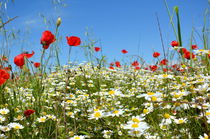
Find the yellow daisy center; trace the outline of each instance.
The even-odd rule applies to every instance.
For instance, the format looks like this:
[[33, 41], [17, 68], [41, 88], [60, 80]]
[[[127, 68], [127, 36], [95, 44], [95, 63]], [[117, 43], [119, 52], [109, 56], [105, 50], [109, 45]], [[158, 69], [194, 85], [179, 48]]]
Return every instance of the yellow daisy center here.
[[154, 93], [152, 92], [148, 92], [147, 95], [154, 95]]
[[174, 95], [175, 98], [178, 98], [182, 95], [177, 94]]
[[45, 121], [45, 118], [41, 118], [40, 121], [43, 122]]
[[166, 78], [169, 76], [167, 74], [163, 74], [163, 77]]
[[73, 113], [74, 112], [68, 112], [67, 115], [71, 116]]
[[141, 121], [139, 119], [135, 118], [133, 118], [132, 121], [135, 122], [139, 123]]
[[209, 116], [210, 114], [210, 112], [206, 112], [206, 116]]
[[6, 114], [6, 111], [2, 111], [1, 114], [4, 114], [2, 115]]
[[133, 123], [131, 127], [134, 128], [138, 128], [140, 126], [138, 124], [134, 123], [134, 125]]
[[14, 125], [14, 129], [20, 129], [20, 126], [16, 125], [15, 127]]
[[153, 101], [157, 101], [157, 97], [153, 96], [152, 96], [151, 100]]
[[148, 113], [148, 109], [143, 109], [143, 113], [145, 114]]
[[164, 118], [168, 119], [169, 117], [170, 119], [170, 115], [166, 113], [164, 114]]
[[111, 95], [115, 93], [114, 91], [109, 91], [110, 96]]
[[100, 112], [96, 112], [94, 115], [94, 117], [99, 118], [97, 117], [101, 117], [101, 113]]
[[120, 111], [116, 110], [112, 113], [114, 114], [118, 114], [119, 112]]
[[184, 123], [184, 120], [181, 119], [177, 122], [180, 124]]
[[72, 103], [74, 101], [70, 100], [65, 101], [68, 103]]
[[209, 139], [208, 136], [205, 136], [204, 139]]

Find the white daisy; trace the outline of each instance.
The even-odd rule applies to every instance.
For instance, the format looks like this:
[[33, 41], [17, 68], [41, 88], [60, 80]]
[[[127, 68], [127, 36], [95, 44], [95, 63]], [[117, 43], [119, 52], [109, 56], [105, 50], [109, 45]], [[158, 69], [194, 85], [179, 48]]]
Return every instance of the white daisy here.
[[47, 117], [45, 116], [43, 116], [37, 119], [37, 121], [41, 123], [45, 122], [47, 119]]
[[0, 115], [0, 122], [1, 124], [4, 120], [5, 122], [5, 117], [4, 117]]
[[4, 109], [0, 109], [0, 114], [5, 115], [9, 113], [9, 109], [3, 108]]
[[69, 138], [72, 139], [86, 139], [84, 138], [88, 136], [80, 135], [74, 135], [76, 136]]
[[174, 119], [174, 122], [177, 124], [181, 124], [186, 123], [187, 119], [188, 118], [181, 118], [177, 119]]
[[99, 110], [95, 111], [93, 111], [95, 112], [91, 114], [89, 119], [94, 119], [98, 120], [100, 118], [104, 116], [103, 111]]
[[0, 124], [0, 130], [4, 132], [10, 131], [12, 129], [8, 126], [1, 126]]
[[22, 129], [25, 127], [18, 123], [11, 123], [7, 125], [9, 126], [9, 127], [17, 130]]

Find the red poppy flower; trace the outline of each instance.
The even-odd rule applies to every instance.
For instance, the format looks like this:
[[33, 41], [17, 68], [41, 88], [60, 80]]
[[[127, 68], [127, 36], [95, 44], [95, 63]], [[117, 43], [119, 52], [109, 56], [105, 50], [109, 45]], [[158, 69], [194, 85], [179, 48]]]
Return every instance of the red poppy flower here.
[[94, 50], [97, 52], [101, 50], [101, 48], [99, 47], [94, 47]]
[[167, 65], [168, 60], [166, 59], [164, 59], [160, 61], [160, 65]]
[[30, 109], [26, 110], [25, 109], [24, 114], [27, 118], [28, 117], [35, 112], [34, 110]]
[[176, 41], [172, 41], [171, 44], [171, 46], [175, 47], [173, 46], [179, 46], [179, 43]]
[[208, 54], [208, 58], [210, 58], [210, 54]]
[[132, 64], [132, 66], [136, 66], [134, 67], [138, 66], [139, 66], [139, 65], [138, 61], [134, 61]]
[[2, 60], [6, 62], [8, 62], [8, 58], [6, 56], [2, 56]]
[[160, 53], [158, 52], [154, 52], [153, 54], [153, 58], [154, 56], [155, 58], [160, 56]]
[[110, 62], [110, 66], [114, 66], [115, 63], [113, 61], [111, 64]]
[[22, 67], [25, 63], [24, 57], [25, 58], [30, 58], [35, 54], [33, 50], [31, 54], [25, 53], [20, 54], [18, 55], [14, 58], [14, 62], [17, 66]]
[[41, 44], [42, 44], [44, 49], [48, 49], [50, 44], [54, 42], [55, 41], [56, 41], [55, 37], [51, 32], [47, 30], [48, 31], [44, 31], [42, 34], [41, 40]]
[[177, 68], [177, 71], [184, 72], [186, 70], [184, 69]]
[[6, 81], [4, 78], [0, 78], [0, 85], [4, 84]]
[[182, 54], [187, 52], [189, 51], [185, 48], [182, 48], [177, 51]]
[[7, 80], [10, 78], [10, 75], [6, 70], [0, 69], [0, 85], [4, 84], [6, 81]]
[[115, 67], [111, 66], [108, 68], [114, 70], [114, 68]]
[[36, 62], [34, 64], [35, 69], [36, 68], [40, 67], [40, 63]]
[[194, 49], [198, 49], [197, 45], [192, 45], [191, 48]]
[[172, 65], [172, 68], [177, 68], [177, 64], [173, 64], [175, 65]]
[[77, 46], [81, 44], [81, 41], [79, 37], [73, 36], [69, 36], [71, 37], [66, 37], [67, 41], [67, 43], [71, 46]]
[[195, 55], [193, 53], [189, 52], [185, 52], [183, 56], [185, 57], [183, 58], [189, 59], [187, 60], [191, 59], [191, 56], [193, 60], [195, 57]]
[[121, 65], [119, 61], [116, 61], [115, 64], [116, 67], [121, 67]]
[[136, 68], [135, 66], [135, 70], [139, 70], [141, 68], [137, 66]]
[[169, 70], [167, 68], [163, 68], [163, 71], [166, 72]]
[[120, 51], [124, 54], [128, 53], [128, 51], [124, 49]]
[[156, 71], [158, 68], [158, 66], [154, 65], [150, 65], [149, 67], [151, 71]]
[[11, 71], [11, 67], [5, 67], [3, 68], [7, 71]]

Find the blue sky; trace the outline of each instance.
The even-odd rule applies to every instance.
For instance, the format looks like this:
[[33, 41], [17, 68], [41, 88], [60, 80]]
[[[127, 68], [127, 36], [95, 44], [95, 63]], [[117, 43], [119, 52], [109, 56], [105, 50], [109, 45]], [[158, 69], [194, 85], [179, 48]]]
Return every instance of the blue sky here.
[[[65, 37], [68, 36], [77, 36], [81, 37], [83, 43], [86, 39], [87, 40], [85, 36], [86, 28], [90, 28], [87, 31], [91, 34], [92, 38], [99, 41], [95, 46], [102, 47], [104, 55], [106, 55], [109, 61], [120, 60], [126, 55], [121, 54], [121, 50], [124, 49], [129, 50], [127, 56], [134, 55], [139, 55], [148, 61], [152, 62], [152, 53], [155, 51], [162, 53], [161, 43], [155, 13], [158, 14], [164, 42], [166, 49], [170, 47], [170, 42], [175, 39], [164, 2], [164, 0], [68, 0], [62, 1], [69, 6], [64, 7], [58, 6], [56, 9], [51, 0], [19, 0], [21, 1], [15, 0], [15, 3], [8, 3], [7, 8], [7, 15], [10, 17], [19, 16], [19, 17], [7, 25], [5, 29], [13, 29], [21, 31], [19, 38], [21, 40], [17, 40], [10, 45], [11, 53], [11, 60], [16, 55], [20, 53], [22, 49], [28, 51], [34, 50], [36, 54], [31, 60], [38, 61], [41, 53], [41, 49], [40, 38], [43, 31], [48, 30], [55, 32], [54, 26], [46, 26], [40, 16], [40, 14], [44, 15], [47, 19], [56, 19], [59, 15], [62, 19], [62, 23], [59, 32], [62, 37], [62, 42], [59, 46], [62, 54], [61, 59], [62, 63], [67, 63], [67, 56], [68, 46]], [[171, 12], [173, 12], [173, 7], [178, 5], [180, 12], [181, 24], [184, 46], [189, 48], [189, 44], [192, 27], [194, 26], [199, 33], [203, 26], [204, 13], [208, 6], [208, 0], [167, 0]], [[80, 48], [73, 48], [72, 53], [72, 59], [79, 61], [84, 60], [84, 54]], [[202, 43], [198, 40], [196, 40], [198, 47], [202, 48]]]

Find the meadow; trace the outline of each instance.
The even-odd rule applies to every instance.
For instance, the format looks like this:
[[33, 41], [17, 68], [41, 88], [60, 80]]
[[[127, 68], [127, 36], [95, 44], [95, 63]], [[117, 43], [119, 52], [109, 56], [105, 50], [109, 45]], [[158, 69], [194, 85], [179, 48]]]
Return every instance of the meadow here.
[[[209, 30], [204, 23], [201, 39], [203, 42], [203, 46], [198, 46], [191, 41], [190, 45], [186, 47], [182, 46], [181, 28], [179, 18], [179, 7], [174, 7], [175, 17], [177, 22], [171, 22], [177, 40], [171, 40], [170, 46], [171, 52], [170, 54], [165, 53], [163, 45], [163, 52], [155, 52], [150, 55], [156, 62], [151, 65], [139, 57], [132, 61], [125, 63], [121, 61], [114, 61], [108, 64], [104, 55], [95, 55], [101, 52], [101, 48], [93, 45], [82, 45], [82, 40], [77, 36], [68, 36], [64, 38], [69, 46], [68, 64], [64, 65], [60, 65], [59, 52], [56, 48], [57, 32], [52, 32], [49, 30], [44, 30], [40, 37], [40, 43], [42, 50], [40, 59], [35, 62], [30, 61], [30, 58], [34, 56], [35, 52], [24, 52], [15, 56], [13, 61], [18, 70], [12, 70], [14, 69], [8, 61], [7, 56], [2, 55], [0, 61], [1, 66], [0, 73], [0, 139], [8, 138], [9, 139], [63, 139], [104, 138], [127, 139], [131, 138], [154, 139], [186, 139], [190, 138], [197, 139], [208, 139], [210, 136], [210, 78], [209, 74], [210, 70], [210, 57], [208, 31]], [[71, 61], [71, 50], [75, 47], [83, 47], [87, 53], [88, 62], [78, 63]], [[51, 57], [45, 54], [49, 51], [52, 51], [56, 57], [55, 61], [56, 65], [49, 70], [48, 62]], [[58, 18], [55, 24], [57, 31], [62, 23], [62, 19]], [[128, 51], [124, 49], [120, 52], [124, 55], [129, 55]], [[169, 13], [170, 21], [172, 18], [171, 12]]]

